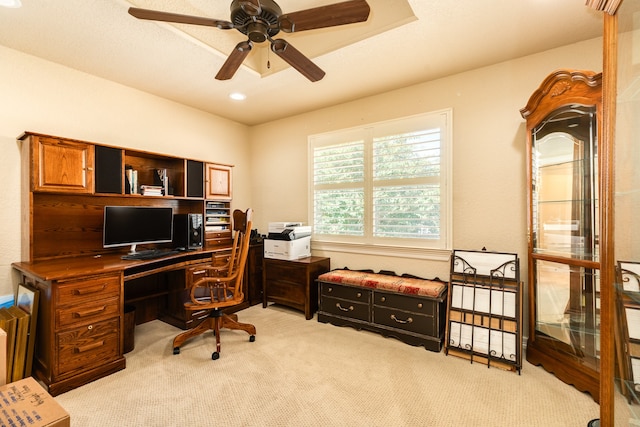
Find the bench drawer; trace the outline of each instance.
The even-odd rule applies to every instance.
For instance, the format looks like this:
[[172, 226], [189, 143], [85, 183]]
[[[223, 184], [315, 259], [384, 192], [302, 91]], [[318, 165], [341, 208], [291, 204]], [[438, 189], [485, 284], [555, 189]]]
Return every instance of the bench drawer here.
[[370, 315], [369, 303], [360, 303], [347, 300], [330, 297], [323, 297], [321, 311], [328, 314], [346, 317], [367, 322], [371, 322]]
[[374, 294], [374, 304], [381, 307], [392, 308], [409, 311], [419, 314], [433, 316], [437, 311], [437, 303], [436, 301], [410, 295], [396, 294], [376, 291]]
[[422, 315], [390, 308], [374, 306], [373, 313], [373, 320], [375, 324], [382, 325], [423, 335], [433, 336], [435, 331], [434, 324], [434, 318], [431, 316]]
[[368, 304], [372, 293], [370, 290], [367, 290], [360, 287], [348, 287], [324, 282], [320, 282], [322, 297], [328, 297], [339, 298], [361, 303]]

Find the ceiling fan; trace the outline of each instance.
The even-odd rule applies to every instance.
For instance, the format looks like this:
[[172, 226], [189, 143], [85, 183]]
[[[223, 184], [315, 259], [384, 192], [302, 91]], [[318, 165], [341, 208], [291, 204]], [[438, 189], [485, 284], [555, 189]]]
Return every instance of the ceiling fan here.
[[365, 0], [352, 0], [285, 14], [274, 0], [233, 0], [230, 7], [231, 11], [230, 21], [220, 20], [131, 7], [128, 11], [131, 15], [139, 19], [216, 27], [223, 30], [235, 29], [248, 36], [248, 40], [238, 43], [214, 78], [221, 80], [228, 80], [233, 76], [251, 50], [254, 44], [269, 41], [271, 50], [312, 82], [321, 80], [326, 73], [284, 39], [273, 39], [280, 31], [290, 33], [343, 25], [367, 21], [371, 9]]

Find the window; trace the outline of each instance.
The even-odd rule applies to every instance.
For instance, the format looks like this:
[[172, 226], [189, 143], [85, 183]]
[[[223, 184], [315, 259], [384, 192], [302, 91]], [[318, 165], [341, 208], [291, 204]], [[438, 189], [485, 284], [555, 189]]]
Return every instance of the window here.
[[340, 243], [343, 249], [347, 246], [372, 249], [378, 247], [437, 249], [441, 250], [450, 249], [450, 193], [451, 109], [387, 122], [378, 123], [363, 127], [310, 136], [310, 182], [312, 198], [310, 209], [315, 243]]

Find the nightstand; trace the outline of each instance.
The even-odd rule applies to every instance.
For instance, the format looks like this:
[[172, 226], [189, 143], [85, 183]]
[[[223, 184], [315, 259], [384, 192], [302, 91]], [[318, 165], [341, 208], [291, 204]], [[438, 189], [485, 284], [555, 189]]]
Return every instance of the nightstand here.
[[318, 276], [330, 270], [330, 258], [312, 256], [296, 260], [284, 260], [265, 258], [263, 270], [264, 279], [263, 284], [263, 308], [267, 307], [269, 301], [303, 311], [307, 320], [312, 318], [318, 307], [318, 286], [316, 282]]

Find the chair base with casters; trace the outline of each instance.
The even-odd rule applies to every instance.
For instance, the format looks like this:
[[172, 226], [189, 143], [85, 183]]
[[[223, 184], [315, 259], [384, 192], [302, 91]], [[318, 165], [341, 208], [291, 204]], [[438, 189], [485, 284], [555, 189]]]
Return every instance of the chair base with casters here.
[[234, 330], [241, 330], [246, 332], [250, 335], [249, 339], [250, 343], [255, 341], [256, 330], [255, 326], [251, 324], [238, 322], [238, 317], [234, 314], [229, 315], [224, 313], [219, 309], [212, 309], [208, 317], [195, 327], [180, 334], [173, 339], [173, 354], [176, 355], [180, 353], [180, 348], [183, 343], [191, 338], [198, 336], [210, 330], [212, 330], [216, 338], [216, 351], [212, 353], [212, 360], [217, 360], [220, 356], [221, 347], [220, 338], [220, 330], [223, 328]]
[[216, 339], [216, 350], [212, 355], [213, 361], [220, 357], [220, 329], [225, 328], [246, 331], [250, 336], [250, 342], [255, 341], [256, 327], [250, 324], [238, 322], [236, 315], [227, 315], [221, 311], [226, 308], [236, 306], [244, 301], [244, 294], [242, 289], [243, 279], [249, 248], [252, 210], [248, 209], [245, 213], [237, 209], [233, 213], [233, 228], [234, 232], [233, 243], [228, 259], [224, 265], [214, 265], [201, 267], [205, 275], [194, 282], [182, 294], [184, 306], [187, 311], [211, 310], [209, 316], [192, 329], [186, 331], [173, 338], [173, 354], [179, 354], [181, 345], [188, 339], [202, 334], [210, 329], [214, 332]]

